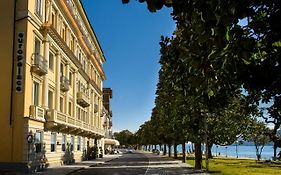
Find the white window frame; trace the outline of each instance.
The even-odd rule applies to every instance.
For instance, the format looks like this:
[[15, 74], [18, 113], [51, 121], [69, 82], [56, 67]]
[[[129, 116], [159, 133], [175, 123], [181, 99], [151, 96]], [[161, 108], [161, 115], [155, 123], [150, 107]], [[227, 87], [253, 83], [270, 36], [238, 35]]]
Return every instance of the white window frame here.
[[[55, 132], [51, 132], [50, 148], [50, 152], [56, 152], [57, 148], [56, 150], [57, 135]], [[53, 150], [51, 149], [53, 148]], [[52, 146], [53, 144], [53, 147]]]
[[35, 0], [35, 13], [38, 17], [42, 18], [42, 17], [43, 12], [42, 14], [43, 7], [42, 9], [43, 5], [43, 0]]
[[[32, 87], [32, 104], [36, 106], [39, 106], [40, 102], [39, 104], [40, 101], [40, 97], [39, 99], [40, 95], [40, 82], [36, 81], [37, 80], [33, 80]], [[37, 92], [36, 94], [35, 90], [35, 84], [38, 85]]]

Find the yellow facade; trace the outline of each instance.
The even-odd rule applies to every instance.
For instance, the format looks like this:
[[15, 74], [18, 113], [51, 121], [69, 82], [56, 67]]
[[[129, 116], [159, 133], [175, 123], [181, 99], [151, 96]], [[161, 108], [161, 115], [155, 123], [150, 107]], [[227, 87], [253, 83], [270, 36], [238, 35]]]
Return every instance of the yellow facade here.
[[69, 157], [66, 153], [67, 148], [71, 149], [71, 157], [77, 161], [81, 161], [86, 150], [95, 144], [99, 147], [103, 147], [102, 139], [105, 133], [103, 127], [102, 110], [103, 106], [102, 99], [102, 83], [105, 77], [102, 65], [105, 60], [102, 51], [80, 1], [72, 0], [22, 0], [20, 1], [0, 1], [1, 15], [1, 27], [0, 31], [2, 40], [1, 45], [1, 67], [0, 72], [1, 82], [0, 138], [0, 165], [15, 164], [35, 169], [39, 167], [50, 166], [67, 163]]

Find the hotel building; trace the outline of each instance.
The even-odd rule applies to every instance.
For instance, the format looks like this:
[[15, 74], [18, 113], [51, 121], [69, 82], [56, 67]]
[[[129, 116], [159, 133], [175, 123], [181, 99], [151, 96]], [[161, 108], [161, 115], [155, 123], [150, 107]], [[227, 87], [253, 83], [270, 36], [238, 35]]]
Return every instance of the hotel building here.
[[102, 139], [104, 146], [105, 153], [110, 153], [114, 145], [115, 146], [119, 146], [119, 141], [118, 141], [113, 138], [112, 125], [112, 112], [111, 108], [110, 101], [112, 97], [112, 89], [110, 88], [103, 88], [103, 107], [104, 105], [103, 112], [104, 112], [103, 125], [105, 133], [105, 138]]
[[105, 61], [104, 55], [91, 25], [88, 19], [82, 4], [79, 0], [11, 0], [0, 2], [1, 40], [1, 67], [0, 71], [1, 81], [0, 140], [0, 167], [12, 167], [24, 170], [64, 164], [73, 161], [82, 161], [89, 147], [97, 145], [100, 153], [104, 152], [104, 144], [102, 139], [105, 135], [103, 113], [103, 82], [105, 75], [102, 65]]

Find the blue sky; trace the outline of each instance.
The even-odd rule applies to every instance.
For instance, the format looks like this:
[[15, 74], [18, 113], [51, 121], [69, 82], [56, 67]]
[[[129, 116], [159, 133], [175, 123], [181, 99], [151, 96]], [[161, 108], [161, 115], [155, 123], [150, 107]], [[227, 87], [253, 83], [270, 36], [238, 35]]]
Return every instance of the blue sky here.
[[150, 13], [146, 8], [146, 4], [141, 4], [133, 0], [129, 4], [123, 5], [120, 0], [82, 0], [83, 5], [89, 19], [96, 34], [105, 56], [106, 60], [104, 67], [107, 79], [104, 83], [104, 87], [110, 87], [113, 91], [113, 97], [111, 104], [113, 115], [113, 131], [119, 131], [126, 129], [135, 132], [144, 121], [149, 120], [154, 103], [156, 86], [158, 78], [160, 50], [159, 43], [161, 35], [167, 36], [171, 36], [175, 28], [175, 24], [170, 15], [171, 9], [165, 8], [156, 13]]

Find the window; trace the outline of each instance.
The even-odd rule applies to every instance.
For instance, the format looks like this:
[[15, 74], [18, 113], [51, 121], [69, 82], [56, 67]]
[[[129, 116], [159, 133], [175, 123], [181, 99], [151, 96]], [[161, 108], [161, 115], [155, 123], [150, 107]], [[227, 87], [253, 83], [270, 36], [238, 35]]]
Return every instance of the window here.
[[66, 40], [67, 32], [67, 28], [65, 23], [63, 23], [62, 31], [61, 36], [62, 37], [65, 42]]
[[68, 109], [69, 109], [68, 113], [71, 117], [72, 113], [72, 103], [70, 101], [69, 103], [68, 106], [69, 104]]
[[56, 29], [57, 25], [57, 12], [54, 8], [53, 10], [52, 13], [52, 24], [55, 29]]
[[70, 44], [70, 48], [74, 53], [74, 37], [75, 36], [71, 35]]
[[78, 137], [77, 140], [77, 151], [81, 150], [80, 149], [81, 141], [81, 137]]
[[76, 107], [76, 115], [77, 119], [81, 119], [80, 118], [79, 114], [80, 115], [79, 109], [80, 108]]
[[39, 64], [40, 62], [40, 56], [39, 58], [40, 54], [41, 42], [36, 36], [34, 46], [34, 58], [33, 63], [35, 64]]
[[70, 151], [73, 151], [74, 149], [74, 136], [71, 136], [70, 149]]
[[39, 83], [35, 81], [33, 82], [32, 95], [32, 101], [33, 105], [38, 106], [39, 104]]
[[55, 152], [56, 140], [56, 133], [53, 133], [52, 131], [51, 136], [51, 152]]
[[83, 141], [83, 150], [86, 150], [86, 141], [84, 136]]
[[62, 135], [62, 151], [65, 151], [66, 149], [66, 144], [65, 146], [66, 142], [66, 135]]
[[42, 0], [36, 0], [35, 3], [35, 14], [39, 16], [40, 18], [42, 15]]
[[63, 105], [64, 101], [63, 97], [60, 97], [60, 112], [63, 112]]
[[50, 91], [49, 89], [48, 94], [48, 107], [49, 109], [53, 109], [53, 91]]
[[69, 83], [71, 87], [72, 85], [72, 72], [69, 72]]
[[54, 68], [54, 55], [51, 51], [49, 54], [49, 70], [50, 68], [53, 72]]
[[42, 152], [42, 133], [38, 131], [36, 131], [35, 135], [35, 139], [34, 143], [35, 145], [35, 149], [36, 153], [38, 153]]
[[64, 74], [64, 67], [63, 63], [61, 63], [60, 68], [60, 73], [62, 77]]
[[41, 42], [36, 36], [35, 40], [34, 51], [36, 54], [40, 54]]

